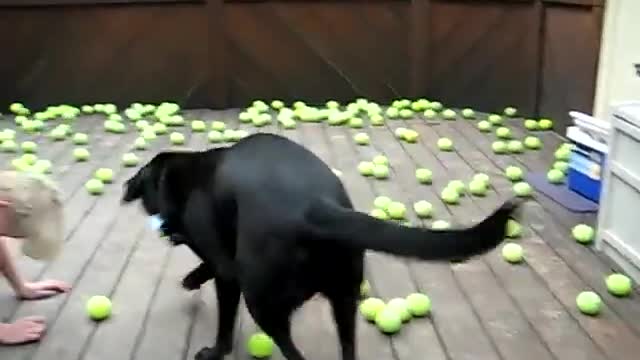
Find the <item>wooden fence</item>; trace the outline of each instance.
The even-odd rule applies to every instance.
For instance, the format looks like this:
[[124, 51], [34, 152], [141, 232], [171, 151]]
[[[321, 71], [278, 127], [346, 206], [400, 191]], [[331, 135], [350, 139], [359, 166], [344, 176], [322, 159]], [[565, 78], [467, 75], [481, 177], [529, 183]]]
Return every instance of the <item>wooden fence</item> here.
[[228, 1], [146, 0], [0, 0], [0, 106], [18, 100], [33, 106], [60, 103], [112, 102], [126, 104], [135, 101], [175, 101], [189, 107], [242, 107], [255, 98], [323, 102], [329, 99], [345, 101], [361, 96], [383, 102], [402, 97], [438, 99], [452, 106], [469, 106], [480, 110], [493, 111], [508, 105], [518, 106], [525, 114], [564, 119], [569, 108], [591, 112], [594, 92], [604, 0], [370, 0]]

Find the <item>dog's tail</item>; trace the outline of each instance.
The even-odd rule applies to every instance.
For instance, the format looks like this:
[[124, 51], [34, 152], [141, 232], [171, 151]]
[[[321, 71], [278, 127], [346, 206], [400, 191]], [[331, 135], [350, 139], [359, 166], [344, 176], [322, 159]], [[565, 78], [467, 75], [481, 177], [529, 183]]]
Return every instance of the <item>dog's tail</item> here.
[[500, 244], [505, 239], [507, 222], [514, 214], [522, 202], [516, 199], [510, 199], [504, 203], [489, 216], [475, 225], [466, 228], [438, 230], [404, 226], [388, 221], [375, 218], [367, 214], [343, 207], [325, 200], [320, 200], [313, 204], [305, 213], [305, 219], [313, 237], [339, 242], [351, 247], [384, 252], [400, 256], [410, 257], [425, 260], [461, 260], [488, 252]]

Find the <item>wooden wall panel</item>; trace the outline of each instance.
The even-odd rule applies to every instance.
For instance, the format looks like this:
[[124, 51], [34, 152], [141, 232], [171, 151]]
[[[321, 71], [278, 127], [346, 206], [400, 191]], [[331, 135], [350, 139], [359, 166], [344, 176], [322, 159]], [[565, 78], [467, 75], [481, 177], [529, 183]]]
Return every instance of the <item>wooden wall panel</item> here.
[[363, 4], [356, 2], [266, 2], [262, 3], [225, 3], [227, 41], [229, 64], [229, 76], [231, 83], [230, 103], [234, 106], [241, 106], [256, 98], [278, 98], [290, 101], [305, 99], [311, 102], [323, 102], [329, 99], [345, 101], [361, 96], [380, 101], [386, 101], [406, 94], [408, 58], [407, 41], [408, 26], [407, 21], [409, 2], [379, 2]]
[[545, 21], [544, 50], [542, 66], [542, 90], [540, 96], [540, 106], [539, 111], [541, 116], [554, 118], [558, 125], [558, 130], [564, 132], [565, 127], [571, 122], [567, 113], [571, 109], [591, 113], [593, 105], [601, 36], [602, 8], [586, 6], [558, 6], [550, 5], [545, 7]]
[[202, 5], [190, 5], [82, 7], [60, 8], [32, 8], [2, 9], [0, 13], [0, 47], [3, 52], [3, 59], [0, 63], [0, 99], [4, 103], [19, 99], [34, 107], [58, 103], [91, 102], [106, 101], [127, 104], [133, 101], [154, 101], [174, 100], [194, 105], [207, 105], [208, 57], [207, 17]]
[[432, 1], [429, 21], [431, 25], [429, 34], [424, 35], [429, 39], [430, 71], [428, 89], [429, 96], [455, 106], [468, 106], [488, 111], [502, 110], [506, 106], [515, 106], [525, 113], [533, 113], [535, 107], [538, 48], [538, 29], [539, 19], [532, 3], [473, 1]]

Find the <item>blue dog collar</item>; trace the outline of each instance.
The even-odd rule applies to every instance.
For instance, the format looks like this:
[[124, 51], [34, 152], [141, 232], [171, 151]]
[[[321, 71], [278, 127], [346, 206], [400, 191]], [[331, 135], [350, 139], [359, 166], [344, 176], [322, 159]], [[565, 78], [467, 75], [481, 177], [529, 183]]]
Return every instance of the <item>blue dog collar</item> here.
[[149, 220], [151, 228], [154, 230], [159, 230], [162, 225], [164, 221], [158, 214], [153, 214], [155, 215], [150, 216]]

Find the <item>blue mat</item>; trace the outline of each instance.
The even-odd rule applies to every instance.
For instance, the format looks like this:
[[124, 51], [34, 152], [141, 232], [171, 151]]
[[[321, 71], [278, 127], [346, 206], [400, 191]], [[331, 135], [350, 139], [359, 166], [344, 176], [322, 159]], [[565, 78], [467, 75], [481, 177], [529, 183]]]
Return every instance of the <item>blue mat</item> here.
[[536, 190], [570, 211], [578, 213], [594, 213], [598, 211], [599, 205], [592, 201], [583, 197], [579, 194], [569, 189], [566, 184], [551, 184], [547, 179], [546, 173], [530, 173], [525, 176], [525, 180]]

